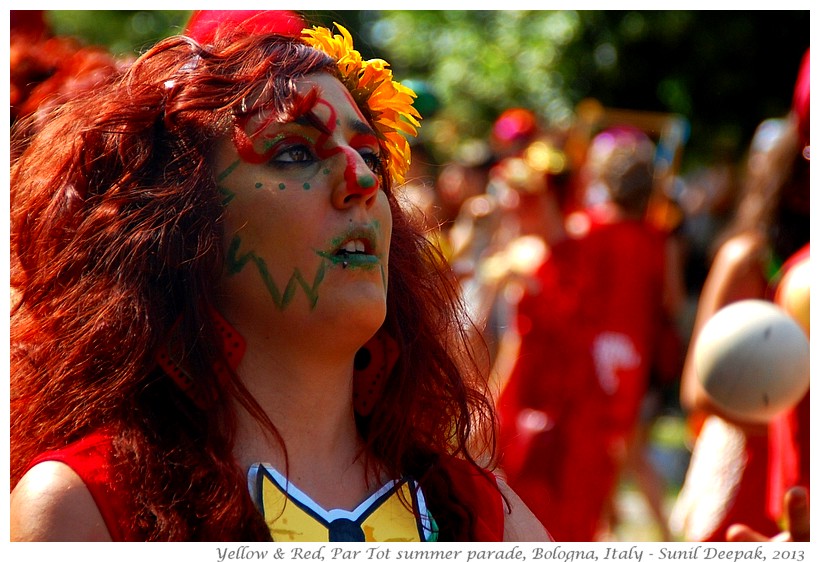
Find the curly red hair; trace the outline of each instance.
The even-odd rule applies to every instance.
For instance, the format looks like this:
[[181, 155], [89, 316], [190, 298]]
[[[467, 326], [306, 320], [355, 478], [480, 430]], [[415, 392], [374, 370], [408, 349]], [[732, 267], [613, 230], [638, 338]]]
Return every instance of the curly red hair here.
[[[14, 301], [11, 320], [11, 483], [14, 487], [37, 454], [63, 446], [96, 430], [113, 434], [116, 469], [132, 491], [133, 528], [147, 540], [269, 540], [269, 532], [247, 493], [245, 475], [232, 457], [235, 417], [229, 405], [238, 400], [275, 433], [275, 429], [235, 375], [219, 378], [213, 368], [217, 337], [207, 317], [223, 267], [222, 202], [208, 158], [215, 139], [226, 134], [245, 110], [245, 100], [262, 100], [284, 116], [297, 104], [294, 80], [316, 71], [335, 72], [335, 61], [291, 37], [259, 35], [234, 38], [204, 47], [188, 37], [171, 37], [157, 44], [111, 84], [59, 108], [13, 164], [11, 175], [11, 272]], [[417, 225], [411, 224], [388, 189], [394, 223], [390, 257], [387, 330], [399, 344], [402, 354], [372, 415], [356, 420], [373, 463], [393, 477], [411, 475], [423, 483], [442, 539], [470, 540], [473, 522], [462, 498], [454, 497], [440, 459], [455, 454], [476, 463], [468, 448], [475, 436], [487, 437], [488, 459], [492, 454], [492, 433], [477, 430], [492, 427], [494, 414], [479, 371], [468, 350], [465, 320], [454, 281]], [[198, 407], [155, 365], [154, 352], [177, 318], [183, 318], [177, 334], [205, 396], [232, 396]]]

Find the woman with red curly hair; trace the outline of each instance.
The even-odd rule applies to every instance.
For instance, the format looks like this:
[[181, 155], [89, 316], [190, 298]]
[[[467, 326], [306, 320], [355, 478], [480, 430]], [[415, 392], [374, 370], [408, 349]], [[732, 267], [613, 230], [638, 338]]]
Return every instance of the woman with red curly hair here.
[[11, 321], [11, 531], [13, 540], [543, 540], [549, 537], [524, 505], [477, 460], [492, 457], [492, 408], [469, 350], [456, 286], [422, 234], [398, 205], [395, 192], [409, 164], [409, 149], [401, 131], [413, 134], [418, 123], [410, 91], [394, 81], [383, 60], [362, 61], [346, 30], [308, 29], [299, 36], [224, 24], [197, 40], [197, 33], [164, 39], [133, 63], [116, 81], [59, 108], [26, 147], [11, 171], [13, 311]]

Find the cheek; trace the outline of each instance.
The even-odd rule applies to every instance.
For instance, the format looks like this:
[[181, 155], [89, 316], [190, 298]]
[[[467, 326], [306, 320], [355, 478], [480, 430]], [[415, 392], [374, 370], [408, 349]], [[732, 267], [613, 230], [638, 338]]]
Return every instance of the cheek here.
[[252, 240], [260, 242], [280, 237], [282, 232], [287, 230], [286, 225], [294, 223], [293, 219], [294, 213], [298, 213], [293, 207], [293, 203], [288, 195], [288, 190], [280, 191], [276, 188], [258, 187], [255, 178], [242, 178], [231, 186], [233, 189], [222, 189], [226, 196], [223, 201], [224, 209], [225, 231], [226, 235], [238, 233], [248, 240]]
[[382, 232], [382, 237], [386, 243], [386, 247], [389, 247], [392, 236], [393, 217], [390, 203], [386, 194], [382, 191], [380, 191], [377, 198], [379, 209], [378, 219]]

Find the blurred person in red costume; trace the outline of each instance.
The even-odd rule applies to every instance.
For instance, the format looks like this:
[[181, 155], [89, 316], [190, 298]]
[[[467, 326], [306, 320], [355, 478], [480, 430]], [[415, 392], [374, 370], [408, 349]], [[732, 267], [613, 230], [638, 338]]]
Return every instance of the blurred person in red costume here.
[[84, 45], [72, 37], [54, 36], [47, 24], [42, 10], [10, 10], [10, 101], [11, 125], [25, 126], [29, 135], [40, 127], [51, 111], [70, 98], [90, 91], [114, 76], [127, 61], [119, 61], [103, 48]]
[[595, 270], [591, 277], [601, 280], [601, 285], [589, 297], [599, 301], [592, 308], [598, 311], [599, 318], [592, 346], [596, 372], [601, 388], [612, 397], [610, 404], [613, 436], [620, 434], [620, 440], [633, 431], [644, 395], [658, 342], [656, 337], [677, 314], [683, 298], [682, 282], [675, 268], [668, 235], [651, 225], [645, 218], [654, 186], [653, 158], [655, 145], [643, 132], [627, 127], [617, 127], [599, 133], [592, 142], [586, 167], [595, 168], [593, 183], [600, 183], [604, 199], [586, 210], [590, 223], [585, 249]]
[[[620, 128], [603, 131], [590, 144], [584, 179], [598, 182], [604, 200], [583, 214], [568, 216], [574, 192], [571, 173], [550, 180], [519, 206], [529, 225], [537, 224], [548, 251], [518, 304], [517, 322], [521, 337], [519, 357], [498, 400], [501, 423], [502, 465], [512, 485], [558, 541], [592, 541], [603, 537], [605, 526], [602, 521], [636, 430], [638, 415], [657, 346], [656, 338], [667, 316], [674, 314], [673, 282], [667, 288], [666, 237], [643, 220], [653, 187], [653, 143], [637, 130]], [[665, 309], [665, 297], [673, 304]]]
[[[795, 408], [771, 421], [769, 430], [770, 446], [769, 491], [769, 513], [779, 521], [783, 516], [783, 498], [788, 490], [795, 486], [801, 486], [810, 492], [810, 390]], [[776, 278], [776, 285], [773, 289], [773, 300], [793, 316], [810, 336], [810, 245], [808, 242], [788, 259]], [[804, 167], [806, 184], [809, 179], [810, 138], [809, 134], [810, 112], [810, 53], [808, 49], [802, 60], [793, 98], [791, 117], [795, 122], [798, 140], [796, 150], [802, 158], [798, 157], [799, 164]]]
[[[594, 312], [590, 345], [597, 382], [605, 397], [602, 407], [604, 448], [608, 451], [611, 482], [607, 500], [611, 502], [617, 480], [624, 470], [631, 472], [649, 503], [664, 540], [670, 539], [663, 510], [663, 481], [646, 457], [646, 433], [659, 397], [649, 392], [653, 375], [669, 382], [679, 377], [679, 366], [675, 359], [679, 354], [680, 338], [676, 327], [684, 296], [682, 275], [677, 258], [677, 241], [647, 219], [650, 202], [655, 193], [655, 145], [645, 133], [629, 126], [618, 126], [603, 131], [594, 138], [588, 150], [583, 170], [583, 181], [588, 191], [598, 188], [600, 200], [586, 210], [589, 226], [584, 248], [590, 268], [587, 273], [591, 288], [585, 296], [586, 305]], [[613, 505], [609, 516], [618, 518]]]
[[[807, 263], [809, 252], [808, 51], [797, 82], [792, 109], [784, 119], [766, 120], [758, 128], [748, 156], [747, 175], [734, 220], [722, 237], [700, 297], [693, 338], [712, 315], [727, 304], [746, 299], [772, 299], [798, 318], [807, 318], [808, 304], [807, 275], [791, 294], [799, 304], [791, 310], [781, 284], [801, 261]], [[796, 408], [769, 423], [752, 423], [734, 418], [716, 405], [697, 381], [691, 349], [684, 370], [681, 389], [681, 402], [692, 414], [706, 417], [700, 429], [687, 476], [673, 512], [672, 522], [687, 540], [714, 541], [753, 536], [747, 531], [753, 528], [756, 538], [779, 535], [785, 497], [792, 486], [800, 485], [803, 492], [808, 493], [809, 476], [808, 465], [808, 394]], [[802, 323], [808, 334], [808, 323]]]
[[[517, 185], [515, 211], [521, 228], [518, 243], [487, 261], [514, 280], [520, 294], [515, 304], [513, 331], [517, 341], [508, 336], [503, 340], [496, 367], [501, 390], [497, 401], [499, 414], [501, 466], [510, 485], [531, 508], [557, 541], [591, 541], [595, 538], [601, 511], [601, 480], [597, 478], [601, 463], [600, 442], [584, 437], [601, 433], [598, 422], [603, 397], [595, 380], [586, 327], [591, 319], [583, 305], [584, 257], [582, 240], [569, 236], [565, 227], [565, 204], [572, 191], [572, 174], [568, 168], [554, 175], [535, 169], [525, 157], [501, 162], [498, 172], [508, 184]], [[503, 364], [506, 356], [514, 357], [509, 366]]]
[[12, 286], [20, 293], [11, 315], [11, 532], [12, 540], [405, 541], [456, 540], [548, 540], [549, 536], [517, 496], [491, 472], [493, 411], [483, 378], [471, 358], [456, 284], [440, 256], [399, 206], [394, 192], [404, 181], [410, 153], [406, 137], [419, 125], [411, 91], [395, 81], [384, 60], [362, 60], [346, 29], [307, 28], [293, 13], [271, 12], [196, 13], [186, 34], [161, 40], [116, 77], [87, 96], [71, 100], [35, 134], [11, 168]]

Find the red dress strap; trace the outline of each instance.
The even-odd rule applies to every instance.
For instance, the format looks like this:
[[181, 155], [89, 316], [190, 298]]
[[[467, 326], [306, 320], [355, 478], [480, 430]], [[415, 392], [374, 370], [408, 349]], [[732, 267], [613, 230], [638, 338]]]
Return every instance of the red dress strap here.
[[505, 510], [504, 499], [498, 486], [495, 475], [488, 471], [479, 468], [464, 460], [450, 457], [441, 463], [450, 478], [453, 489], [458, 498], [468, 507], [474, 518], [473, 529], [475, 540], [483, 542], [499, 542], [503, 540], [504, 534], [504, 516]]
[[111, 458], [112, 452], [112, 442], [111, 437], [102, 433], [93, 433], [62, 449], [45, 453], [36, 457], [31, 466], [48, 461], [62, 462], [71, 468], [82, 480], [91, 494], [103, 518], [112, 540], [117, 541], [135, 540], [128, 531], [129, 527], [125, 498], [116, 488], [113, 477]]

